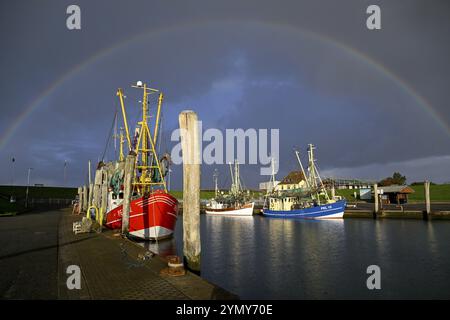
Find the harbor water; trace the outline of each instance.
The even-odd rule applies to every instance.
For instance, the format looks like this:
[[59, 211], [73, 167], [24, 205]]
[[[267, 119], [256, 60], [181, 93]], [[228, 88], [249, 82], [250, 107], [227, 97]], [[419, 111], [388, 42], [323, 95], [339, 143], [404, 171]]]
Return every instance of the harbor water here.
[[[393, 220], [348, 219], [323, 221], [313, 220], [268, 218], [260, 216], [246, 217], [226, 217], [201, 215], [202, 277], [240, 296], [241, 299], [434, 299], [450, 298], [450, 221]], [[158, 243], [158, 249], [162, 255], [176, 253], [182, 256], [182, 217], [177, 222], [175, 239]], [[366, 268], [371, 265], [378, 265], [381, 271], [381, 290], [368, 290], [366, 282], [369, 276]]]

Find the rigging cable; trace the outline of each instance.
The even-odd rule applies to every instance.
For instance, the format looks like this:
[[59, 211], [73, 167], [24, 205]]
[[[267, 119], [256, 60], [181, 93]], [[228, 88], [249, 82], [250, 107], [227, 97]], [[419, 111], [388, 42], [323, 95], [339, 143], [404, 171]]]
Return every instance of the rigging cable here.
[[106, 153], [109, 145], [113, 130], [114, 130], [114, 126], [118, 111], [117, 110], [117, 106], [114, 115], [114, 116], [111, 127], [108, 134], [104, 150], [102, 155], [101, 160], [103, 162]]

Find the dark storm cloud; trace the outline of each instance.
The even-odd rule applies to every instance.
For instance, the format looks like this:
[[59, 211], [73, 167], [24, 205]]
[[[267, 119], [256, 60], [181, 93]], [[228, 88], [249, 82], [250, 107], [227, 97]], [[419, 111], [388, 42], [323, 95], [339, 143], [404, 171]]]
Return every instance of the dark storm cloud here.
[[[450, 123], [448, 96], [450, 46], [447, 40], [450, 26], [446, 1], [411, 1], [407, 2], [375, 1], [382, 7], [382, 31], [369, 32], [365, 27], [367, 1], [171, 1], [78, 1], [82, 11], [82, 31], [70, 32], [65, 27], [65, 9], [70, 1], [45, 1], [35, 4], [20, 1], [1, 4], [0, 17], [3, 50], [0, 56], [2, 98], [0, 132], [3, 137], [10, 125], [46, 88], [98, 52], [105, 53], [76, 72], [41, 101], [36, 110], [22, 125], [1, 152], [1, 183], [10, 183], [10, 156], [15, 155], [19, 182], [25, 183], [27, 166], [35, 168], [35, 180], [61, 185], [63, 160], [69, 160], [69, 181], [75, 185], [84, 183], [88, 159], [96, 162], [103, 152], [117, 103], [114, 90], [122, 86], [127, 92], [127, 105], [134, 121], [139, 97], [128, 86], [138, 80], [144, 80], [165, 90], [165, 145], [170, 149], [169, 134], [177, 125], [178, 111], [188, 108], [196, 109], [206, 128], [280, 128], [281, 175], [296, 167], [292, 146], [304, 147], [309, 142], [317, 143], [320, 168], [333, 175], [350, 175], [354, 167], [354, 176], [384, 177], [398, 163], [418, 179], [430, 175], [433, 179], [450, 180], [440, 176], [450, 152], [449, 137], [409, 93], [375, 66], [352, 54], [345, 47], [354, 48], [384, 66], [430, 102], [445, 122]], [[252, 186], [266, 178], [259, 176], [259, 166], [243, 168], [245, 182]], [[203, 166], [203, 182], [206, 187], [211, 186], [212, 166]], [[423, 173], [423, 159], [430, 158], [434, 169]], [[174, 186], [180, 187], [180, 168], [176, 167], [173, 176]], [[228, 172], [226, 167], [220, 166], [223, 182]], [[318, 39], [308, 32], [325, 36]], [[106, 156], [112, 157], [111, 144]], [[134, 36], [149, 33], [133, 41]]]

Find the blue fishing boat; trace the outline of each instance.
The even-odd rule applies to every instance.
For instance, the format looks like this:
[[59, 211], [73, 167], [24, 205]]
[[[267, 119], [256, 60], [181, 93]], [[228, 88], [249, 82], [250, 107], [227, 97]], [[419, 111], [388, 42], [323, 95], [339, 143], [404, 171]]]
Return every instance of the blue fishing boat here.
[[263, 213], [265, 216], [287, 218], [303, 218], [320, 219], [343, 218], [343, 216], [346, 204], [346, 200], [342, 200], [332, 203], [328, 203], [320, 205], [312, 206], [307, 208], [301, 209], [296, 209], [287, 211], [283, 210], [276, 210], [264, 209]]
[[[269, 193], [266, 196], [265, 204], [262, 212], [264, 216], [284, 218], [328, 219], [338, 219], [343, 218], [346, 205], [346, 200], [334, 195], [334, 187], [332, 186], [331, 196], [329, 196], [328, 191], [323, 183], [316, 166], [313, 152], [315, 148], [311, 143], [308, 147], [308, 177], [306, 174], [300, 158], [299, 152], [295, 151], [301, 170], [301, 172], [293, 172]], [[274, 173], [272, 175], [273, 182], [275, 180]]]

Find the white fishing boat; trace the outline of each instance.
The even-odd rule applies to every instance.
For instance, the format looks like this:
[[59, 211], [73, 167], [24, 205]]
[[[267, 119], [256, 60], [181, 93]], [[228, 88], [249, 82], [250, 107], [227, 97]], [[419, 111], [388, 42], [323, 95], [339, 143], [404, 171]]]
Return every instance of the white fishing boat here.
[[239, 170], [239, 163], [235, 160], [234, 169], [234, 174], [230, 163], [230, 172], [232, 180], [231, 190], [226, 194], [218, 190], [217, 177], [218, 177], [216, 173], [214, 174], [215, 186], [215, 197], [208, 202], [205, 210], [206, 214], [211, 215], [234, 216], [249, 216], [253, 215], [254, 204], [255, 203], [249, 200], [250, 196], [248, 191], [243, 190], [240, 179]]

